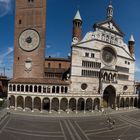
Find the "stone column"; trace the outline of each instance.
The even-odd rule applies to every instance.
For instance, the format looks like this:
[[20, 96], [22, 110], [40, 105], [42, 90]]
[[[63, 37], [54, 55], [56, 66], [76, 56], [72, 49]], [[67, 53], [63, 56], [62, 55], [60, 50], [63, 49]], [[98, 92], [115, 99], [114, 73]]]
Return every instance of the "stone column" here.
[[23, 97], [23, 111], [25, 111], [25, 97]]
[[51, 107], [52, 103], [52, 99], [50, 97], [50, 106], [49, 113], [52, 113]]
[[84, 98], [84, 115], [86, 112], [86, 100]]
[[15, 96], [15, 110], [17, 110], [17, 96]]
[[135, 99], [133, 97], [133, 109], [134, 107], [135, 109], [134, 104]]
[[69, 113], [69, 98], [68, 100], [67, 111], [68, 115]]
[[40, 113], [44, 112], [43, 111], [43, 99], [41, 97], [41, 109]]
[[59, 99], [59, 105], [58, 112], [60, 115], [61, 112], [60, 111], [61, 99]]
[[93, 111], [94, 101], [94, 97], [92, 100], [92, 113]]
[[44, 86], [41, 86], [41, 93], [45, 93], [43, 91]]
[[34, 96], [32, 99], [32, 112], [34, 112]]
[[102, 113], [104, 110], [103, 101], [103, 97], [101, 97], [100, 100], [100, 106]]
[[78, 108], [77, 104], [78, 106], [78, 100], [76, 98], [76, 115], [78, 113], [77, 108]]
[[34, 94], [34, 85], [32, 85], [33, 90], [32, 90]]

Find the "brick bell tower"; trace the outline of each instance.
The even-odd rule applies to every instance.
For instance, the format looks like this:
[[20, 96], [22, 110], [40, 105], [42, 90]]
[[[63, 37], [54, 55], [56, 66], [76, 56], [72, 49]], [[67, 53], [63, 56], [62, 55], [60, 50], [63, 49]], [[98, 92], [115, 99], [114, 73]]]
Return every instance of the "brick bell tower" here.
[[77, 38], [79, 42], [81, 40], [82, 28], [82, 18], [81, 18], [79, 10], [78, 10], [73, 20], [73, 33], [72, 38], [74, 38], [72, 39]]
[[14, 64], [13, 75], [13, 79], [24, 78], [43, 78], [44, 76], [44, 72], [45, 52], [45, 48], [46, 28], [46, 0], [16, 0], [16, 5], [15, 24], [15, 30], [14, 49]]

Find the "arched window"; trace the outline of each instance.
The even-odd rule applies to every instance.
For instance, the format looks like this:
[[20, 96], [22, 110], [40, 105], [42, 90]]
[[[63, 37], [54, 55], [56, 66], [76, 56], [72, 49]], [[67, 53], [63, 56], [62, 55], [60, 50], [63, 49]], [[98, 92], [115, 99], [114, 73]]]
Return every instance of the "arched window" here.
[[25, 90], [27, 93], [28, 91], [28, 85], [26, 85]]
[[68, 88], [66, 86], [65, 88], [65, 93], [69, 92], [68, 91]]
[[46, 93], [46, 88], [47, 87], [43, 86], [43, 93]]
[[34, 91], [33, 90], [33, 88], [31, 84], [30, 86], [30, 92]]
[[41, 86], [38, 87], [38, 92], [41, 93]]
[[34, 86], [34, 92], [37, 92], [37, 86]]
[[59, 93], [59, 86], [57, 86], [56, 89], [56, 93]]
[[16, 91], [16, 87], [17, 86], [13, 85], [13, 91]]
[[19, 93], [20, 89], [20, 85], [17, 85], [17, 90]]
[[47, 93], [50, 93], [51, 92], [50, 87], [47, 87]]
[[52, 93], [55, 93], [55, 86], [53, 86], [52, 89]]
[[21, 85], [21, 92], [24, 92], [24, 85]]
[[12, 85], [9, 85], [9, 91], [12, 91]]

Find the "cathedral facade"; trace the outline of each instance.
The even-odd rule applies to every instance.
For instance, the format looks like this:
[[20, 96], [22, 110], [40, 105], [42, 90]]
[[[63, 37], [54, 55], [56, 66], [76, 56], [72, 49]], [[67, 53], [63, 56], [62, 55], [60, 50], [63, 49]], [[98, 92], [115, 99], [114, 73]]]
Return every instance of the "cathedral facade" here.
[[[134, 77], [135, 69], [135, 53], [134, 55], [135, 41], [132, 35], [127, 45], [124, 41], [124, 34], [115, 22], [113, 18], [113, 8], [111, 4], [107, 7], [107, 15], [106, 19], [93, 25], [94, 31], [88, 32], [82, 39], [82, 19], [79, 11], [78, 10], [73, 20], [73, 35], [71, 55], [71, 59], [45, 59], [45, 54], [46, 14], [46, 0], [35, 1], [29, 0], [18, 1], [16, 1], [15, 35], [14, 56], [14, 70], [13, 79], [9, 82], [8, 89], [8, 96], [10, 100], [9, 108], [13, 109], [37, 111], [47, 111], [51, 113], [54, 110], [60, 112], [63, 110], [68, 112], [73, 111], [77, 112], [82, 110], [85, 111], [101, 110], [104, 108], [108, 108], [117, 109], [127, 107], [136, 107], [138, 103], [138, 96], [135, 91], [135, 81]], [[54, 67], [50, 68], [50, 63], [53, 63]], [[48, 67], [45, 66], [47, 63]]]

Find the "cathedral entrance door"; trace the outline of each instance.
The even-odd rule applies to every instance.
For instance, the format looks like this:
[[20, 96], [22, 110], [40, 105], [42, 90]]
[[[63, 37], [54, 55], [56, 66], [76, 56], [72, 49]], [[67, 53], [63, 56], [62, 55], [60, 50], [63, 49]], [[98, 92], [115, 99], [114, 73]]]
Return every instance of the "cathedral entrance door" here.
[[113, 109], [115, 109], [115, 104], [116, 92], [114, 87], [110, 85], [111, 86], [106, 87], [105, 91], [104, 89], [103, 98], [103, 104], [104, 108], [108, 108], [109, 107]]

